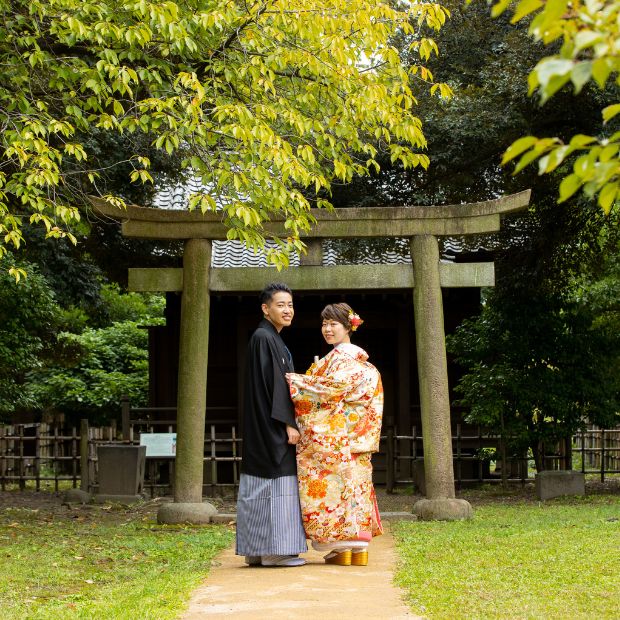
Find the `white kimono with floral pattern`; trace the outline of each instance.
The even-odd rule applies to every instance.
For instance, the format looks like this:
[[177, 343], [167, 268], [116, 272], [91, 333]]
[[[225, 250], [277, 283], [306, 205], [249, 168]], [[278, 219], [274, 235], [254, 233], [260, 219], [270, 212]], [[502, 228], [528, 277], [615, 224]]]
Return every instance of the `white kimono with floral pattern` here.
[[378, 451], [383, 407], [383, 390], [380, 375], [376, 368], [367, 361], [368, 355], [362, 348], [343, 342], [311, 367], [305, 375], [295, 374], [287, 375], [295, 408], [296, 420], [301, 436], [297, 449], [298, 476], [304, 528], [309, 539], [320, 543], [348, 540], [368, 540], [382, 531], [372, 480], [371, 453]]

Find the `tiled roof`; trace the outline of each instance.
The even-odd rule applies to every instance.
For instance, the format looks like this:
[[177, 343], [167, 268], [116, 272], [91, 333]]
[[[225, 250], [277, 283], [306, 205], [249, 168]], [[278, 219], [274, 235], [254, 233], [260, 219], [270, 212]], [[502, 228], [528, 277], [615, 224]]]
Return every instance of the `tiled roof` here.
[[[368, 249], [369, 241], [363, 242], [367, 247], [351, 252], [346, 242], [335, 240], [323, 240], [323, 265], [328, 266], [342, 264], [406, 264], [411, 262], [408, 239], [394, 239], [388, 250]], [[255, 252], [236, 240], [220, 241], [214, 240], [213, 244], [212, 267], [262, 267], [268, 265], [265, 253], [260, 251]], [[183, 184], [159, 189], [154, 200], [154, 207], [170, 209], [186, 209], [190, 195], [202, 189], [200, 182], [195, 179]], [[453, 261], [457, 255], [465, 252], [472, 253], [489, 250], [493, 243], [478, 237], [473, 238], [441, 238], [441, 257], [443, 261]], [[298, 266], [300, 262], [298, 255], [292, 255], [290, 266]], [[267, 241], [267, 248], [275, 247], [275, 243]]]
[[[236, 240], [226, 241], [222, 241], [214, 240], [212, 247], [212, 266], [217, 268], [228, 267], [263, 267], [268, 266], [265, 252], [260, 251], [256, 252], [246, 247], [240, 242]], [[298, 255], [292, 255], [290, 262], [290, 266], [298, 266], [300, 262]], [[267, 248], [276, 247], [275, 243], [267, 241]]]

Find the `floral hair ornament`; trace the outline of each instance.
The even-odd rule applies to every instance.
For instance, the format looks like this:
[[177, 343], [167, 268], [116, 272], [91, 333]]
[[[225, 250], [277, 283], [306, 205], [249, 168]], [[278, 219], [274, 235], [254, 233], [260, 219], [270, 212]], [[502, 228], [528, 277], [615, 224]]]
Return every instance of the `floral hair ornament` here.
[[351, 331], [356, 331], [360, 325], [362, 325], [364, 321], [362, 320], [358, 314], [351, 311], [348, 316], [349, 322], [351, 326]]

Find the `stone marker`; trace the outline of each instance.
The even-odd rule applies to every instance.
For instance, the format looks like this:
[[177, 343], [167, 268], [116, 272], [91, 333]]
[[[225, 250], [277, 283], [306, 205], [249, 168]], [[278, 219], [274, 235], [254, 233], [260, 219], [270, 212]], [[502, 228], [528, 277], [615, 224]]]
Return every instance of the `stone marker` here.
[[536, 474], [535, 479], [536, 497], [541, 500], [545, 500], [560, 496], [569, 495], [585, 495], [585, 476], [582, 472], [558, 470], [560, 471], [544, 471]]
[[97, 446], [98, 470], [98, 477], [99, 485], [97, 494], [93, 498], [96, 503], [116, 502], [127, 504], [144, 500], [142, 494], [145, 468], [146, 446], [141, 446], [111, 444]]

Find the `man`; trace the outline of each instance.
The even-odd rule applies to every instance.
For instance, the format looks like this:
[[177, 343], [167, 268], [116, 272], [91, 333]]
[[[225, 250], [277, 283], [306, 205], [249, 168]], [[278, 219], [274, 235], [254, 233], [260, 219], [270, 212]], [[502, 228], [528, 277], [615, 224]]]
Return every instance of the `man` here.
[[273, 283], [266, 286], [260, 296], [263, 319], [249, 341], [247, 353], [244, 401], [244, 432], [243, 455], [238, 499], [236, 553], [245, 556], [246, 564], [268, 566], [299, 566], [306, 563], [297, 554], [307, 551], [306, 539], [302, 524], [298, 489], [295, 446], [300, 437], [295, 421], [294, 411], [285, 374], [293, 371], [292, 356], [279, 335], [284, 327], [290, 326], [294, 314], [292, 292], [285, 284]]

